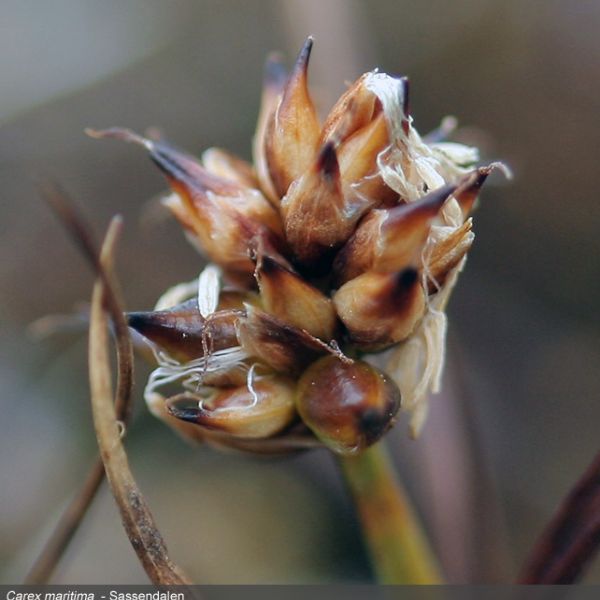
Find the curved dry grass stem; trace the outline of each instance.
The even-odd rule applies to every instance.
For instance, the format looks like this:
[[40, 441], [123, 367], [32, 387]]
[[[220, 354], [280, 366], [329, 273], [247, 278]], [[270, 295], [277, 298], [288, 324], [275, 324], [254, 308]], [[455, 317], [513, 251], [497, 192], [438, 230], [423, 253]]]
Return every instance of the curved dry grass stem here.
[[[104, 350], [100, 350], [98, 355], [101, 360], [104, 352], [105, 363], [90, 363], [91, 367], [100, 368], [98, 383], [104, 385], [104, 395], [96, 398], [100, 403], [108, 401], [110, 410], [103, 411], [105, 426], [109, 427], [111, 418], [117, 437], [117, 445], [107, 441], [102, 446], [114, 448], [93, 464], [80, 491], [69, 505], [25, 580], [29, 584], [47, 582], [76, 531], [100, 486], [105, 474], [105, 462], [117, 451], [119, 460], [112, 465], [111, 486], [121, 491], [119, 503], [127, 533], [150, 578], [155, 583], [168, 584], [188, 584], [187, 578], [168, 558], [165, 545], [153, 522], [152, 517], [130, 473], [121, 440], [123, 433], [123, 424], [127, 423], [131, 414], [131, 395], [133, 379], [133, 349], [117, 284], [110, 267], [116, 239], [121, 223], [119, 218], [113, 219], [105, 240], [102, 256], [98, 256], [91, 231], [83, 218], [79, 215], [63, 190], [54, 184], [46, 184], [42, 190], [42, 196], [57, 215], [96, 273], [99, 303], [100, 330], [103, 330]], [[116, 400], [113, 408], [107, 345], [105, 306], [113, 322], [117, 353], [118, 377]], [[108, 372], [108, 380], [103, 379]]]
[[578, 580], [600, 547], [600, 452], [564, 500], [533, 549], [518, 580], [519, 584], [571, 584]]
[[[124, 315], [117, 283], [110, 273], [105, 270], [99, 258], [91, 230], [83, 217], [79, 215], [65, 191], [56, 184], [47, 182], [40, 190], [42, 197], [55, 213], [98, 277], [104, 281], [107, 291], [106, 302], [114, 328], [117, 345], [117, 362], [118, 378], [115, 410], [119, 421], [127, 426], [132, 412], [133, 358], [133, 347]], [[90, 469], [81, 488], [68, 505], [24, 580], [25, 584], [40, 584], [48, 582], [88, 510], [104, 479], [104, 465], [99, 456]]]
[[392, 465], [383, 443], [381, 442], [356, 455], [340, 458], [341, 465], [360, 517], [363, 534], [378, 581], [382, 584], [422, 584], [429, 585], [442, 583], [442, 579], [437, 562], [406, 494], [396, 476]]
[[[91, 306], [89, 344], [89, 368], [92, 410], [98, 443], [108, 481], [119, 509], [127, 535], [150, 580], [157, 585], [187, 585], [191, 583], [179, 568], [169, 559], [166, 546], [149, 509], [131, 473], [121, 438], [121, 431], [114, 404], [108, 346], [108, 319], [104, 306], [108, 296], [106, 283], [99, 276], [94, 287]], [[116, 239], [120, 224], [120, 219], [115, 218], [111, 223], [104, 242], [100, 260], [106, 272], [110, 274], [112, 258]]]

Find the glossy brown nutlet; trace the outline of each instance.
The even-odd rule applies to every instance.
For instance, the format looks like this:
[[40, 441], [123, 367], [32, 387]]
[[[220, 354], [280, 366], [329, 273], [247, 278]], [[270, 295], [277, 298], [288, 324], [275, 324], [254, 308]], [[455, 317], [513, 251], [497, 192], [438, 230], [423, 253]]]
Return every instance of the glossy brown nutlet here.
[[275, 191], [280, 199], [285, 195], [290, 184], [303, 173], [310, 164], [315, 152], [320, 132], [319, 120], [308, 89], [307, 73], [309, 60], [314, 40], [309, 36], [302, 48], [266, 127], [264, 142], [264, 149], [268, 170]]
[[401, 403], [400, 393], [396, 385], [384, 374], [370, 365], [362, 361], [344, 362], [333, 356], [327, 356], [313, 363], [304, 373], [299, 380], [296, 393], [296, 403], [298, 411], [305, 423], [322, 442], [335, 452], [341, 454], [352, 454], [360, 451], [378, 441], [392, 425]]

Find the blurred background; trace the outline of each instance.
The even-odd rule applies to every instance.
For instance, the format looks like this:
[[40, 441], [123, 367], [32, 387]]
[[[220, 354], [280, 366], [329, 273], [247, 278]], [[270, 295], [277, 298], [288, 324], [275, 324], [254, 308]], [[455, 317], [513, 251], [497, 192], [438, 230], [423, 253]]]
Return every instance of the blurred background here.
[[[450, 113], [465, 126], [458, 136], [481, 145], [485, 158], [503, 159], [516, 174], [510, 185], [495, 175], [475, 217], [476, 242], [450, 306], [450, 347], [443, 393], [433, 399], [431, 417], [420, 440], [409, 441], [404, 419], [387, 440], [424, 519], [451, 582], [510, 582], [556, 505], [598, 450], [600, 417], [600, 264], [598, 184], [600, 69], [600, 2], [444, 0], [267, 0], [2, 1], [0, 21], [0, 257], [0, 369], [2, 416], [0, 423], [0, 581], [19, 583], [94, 458], [95, 446], [88, 400], [85, 331], [38, 340], [28, 335], [27, 325], [44, 315], [68, 312], [91, 295], [90, 271], [36, 192], [36, 179], [49, 176], [64, 184], [100, 234], [115, 211], [124, 214], [126, 226], [118, 264], [129, 308], [148, 310], [166, 287], [197, 276], [202, 263], [175, 223], [156, 214], [152, 201], [166, 185], [138, 147], [84, 137], [83, 127], [127, 126], [140, 131], [155, 125], [177, 144], [195, 153], [217, 144], [249, 158], [265, 54], [278, 48], [292, 60], [307, 33], [316, 36], [309, 78], [323, 112], [351, 80], [372, 67], [411, 77], [411, 102], [416, 127], [424, 134]], [[138, 365], [138, 413], [127, 440], [133, 468], [175, 558], [199, 583], [369, 581], [370, 571], [353, 512], [333, 459], [323, 450], [290, 459], [269, 460], [227, 455], [187, 446], [141, 407], [141, 391], [148, 367]], [[146, 579], [124, 535], [111, 497], [101, 492], [52, 581], [59, 583], [138, 583]], [[600, 565], [594, 564], [585, 581], [600, 583]]]

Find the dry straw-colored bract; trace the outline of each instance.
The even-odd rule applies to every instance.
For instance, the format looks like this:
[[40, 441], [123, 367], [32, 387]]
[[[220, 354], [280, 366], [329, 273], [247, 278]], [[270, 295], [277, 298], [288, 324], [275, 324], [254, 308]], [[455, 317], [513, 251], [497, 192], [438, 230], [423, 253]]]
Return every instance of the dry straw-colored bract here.
[[346, 90], [321, 124], [307, 86], [307, 69], [313, 41], [308, 38], [288, 76], [276, 57], [267, 62], [261, 110], [253, 146], [254, 166], [218, 148], [207, 150], [200, 161], [160, 140], [145, 138], [121, 128], [89, 132], [92, 136], [117, 138], [142, 145], [166, 176], [173, 193], [163, 201], [181, 222], [189, 238], [211, 262], [196, 281], [169, 289], [152, 312], [129, 314], [129, 324], [148, 340], [158, 361], [144, 392], [151, 411], [188, 438], [221, 446], [259, 452], [276, 452], [323, 443], [338, 453], [353, 454], [373, 444], [394, 424], [400, 406], [411, 414], [410, 429], [416, 436], [426, 417], [428, 392], [438, 388], [444, 360], [447, 301], [474, 238], [470, 214], [481, 187], [494, 165], [477, 168], [478, 151], [456, 143], [420, 138], [409, 113], [409, 86], [407, 78], [394, 78], [376, 71], [364, 74]]

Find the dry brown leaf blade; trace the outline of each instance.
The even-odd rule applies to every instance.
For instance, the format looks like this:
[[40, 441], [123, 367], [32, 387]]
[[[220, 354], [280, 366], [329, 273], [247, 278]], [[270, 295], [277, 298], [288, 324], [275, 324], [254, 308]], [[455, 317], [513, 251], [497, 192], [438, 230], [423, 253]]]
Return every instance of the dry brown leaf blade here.
[[571, 584], [578, 580], [600, 547], [600, 453], [598, 453], [592, 463], [569, 493], [544, 531], [533, 549], [520, 576], [518, 584]]

